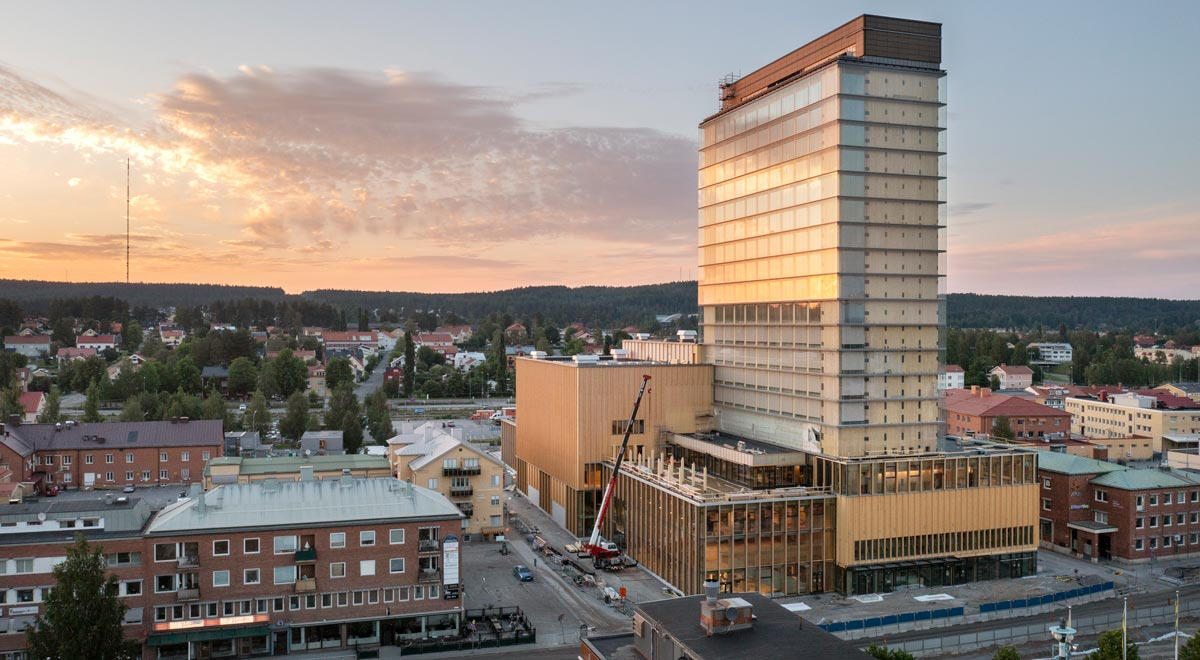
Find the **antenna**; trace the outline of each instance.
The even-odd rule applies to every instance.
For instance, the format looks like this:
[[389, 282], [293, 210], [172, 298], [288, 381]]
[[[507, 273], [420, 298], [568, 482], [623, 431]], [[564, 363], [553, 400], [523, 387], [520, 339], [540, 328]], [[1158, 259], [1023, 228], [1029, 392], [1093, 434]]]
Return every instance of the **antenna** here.
[[130, 158], [127, 156], [127, 174], [126, 207], [126, 280], [127, 286], [130, 282]]

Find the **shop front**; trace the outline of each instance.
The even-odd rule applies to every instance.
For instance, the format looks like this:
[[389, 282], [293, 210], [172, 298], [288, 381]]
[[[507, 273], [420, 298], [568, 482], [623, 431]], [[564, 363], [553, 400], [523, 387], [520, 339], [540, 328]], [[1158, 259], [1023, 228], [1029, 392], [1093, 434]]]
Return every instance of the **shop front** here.
[[160, 660], [203, 660], [221, 658], [247, 658], [267, 655], [271, 654], [271, 630], [267, 624], [248, 626], [186, 630], [151, 634], [147, 641], [148, 646], [157, 650], [156, 657]]

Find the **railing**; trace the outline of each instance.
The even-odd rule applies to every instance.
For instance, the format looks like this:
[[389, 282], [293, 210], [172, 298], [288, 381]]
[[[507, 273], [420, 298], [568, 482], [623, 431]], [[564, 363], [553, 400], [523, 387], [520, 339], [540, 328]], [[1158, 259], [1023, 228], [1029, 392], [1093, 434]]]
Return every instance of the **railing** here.
[[418, 577], [418, 582], [424, 583], [437, 582], [441, 580], [441, 573], [439, 570], [427, 569], [422, 569]]
[[198, 556], [194, 555], [186, 555], [179, 558], [177, 564], [178, 568], [196, 568], [199, 566], [198, 561]]
[[472, 476], [481, 474], [481, 467], [477, 466], [475, 467], [468, 467], [450, 468], [444, 467], [442, 471], [443, 476]]
[[299, 562], [307, 562], [316, 561], [317, 555], [315, 548], [296, 550], [294, 557], [294, 561]]
[[419, 540], [418, 547], [419, 552], [434, 552], [440, 550], [440, 541], [436, 540]]
[[197, 588], [193, 588], [189, 589], [179, 589], [177, 592], [177, 599], [180, 601], [191, 601], [198, 600], [200, 596], [199, 589]]
[[450, 486], [450, 496], [469, 496], [473, 495], [473, 487], [469, 486]]
[[315, 578], [299, 578], [295, 584], [295, 593], [301, 593], [314, 592], [316, 589], [316, 583]]

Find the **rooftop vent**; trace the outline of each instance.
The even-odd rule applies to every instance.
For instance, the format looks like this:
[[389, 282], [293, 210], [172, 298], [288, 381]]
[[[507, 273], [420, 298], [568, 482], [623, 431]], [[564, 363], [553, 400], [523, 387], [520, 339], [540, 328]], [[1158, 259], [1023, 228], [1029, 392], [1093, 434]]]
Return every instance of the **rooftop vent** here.
[[629, 352], [625, 349], [615, 348], [610, 351], [613, 360], [624, 360], [629, 359]]
[[704, 584], [706, 599], [700, 603], [700, 625], [710, 637], [715, 634], [726, 634], [734, 631], [752, 628], [754, 615], [752, 604], [742, 598], [734, 597], [718, 599], [717, 594], [720, 584], [707, 580]]
[[547, 353], [544, 351], [534, 350], [529, 353], [529, 357], [533, 359], [543, 359], [547, 357]]
[[597, 363], [599, 360], [599, 356], [592, 354], [578, 354], [573, 356], [573, 361], [578, 364], [585, 364]]

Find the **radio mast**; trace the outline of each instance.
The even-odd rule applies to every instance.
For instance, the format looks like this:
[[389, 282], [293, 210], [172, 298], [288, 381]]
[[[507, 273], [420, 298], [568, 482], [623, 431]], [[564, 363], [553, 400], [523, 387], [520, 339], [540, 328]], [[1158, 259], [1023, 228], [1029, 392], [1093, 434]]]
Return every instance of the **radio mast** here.
[[126, 283], [130, 284], [130, 158], [127, 156], [127, 179], [126, 202]]

